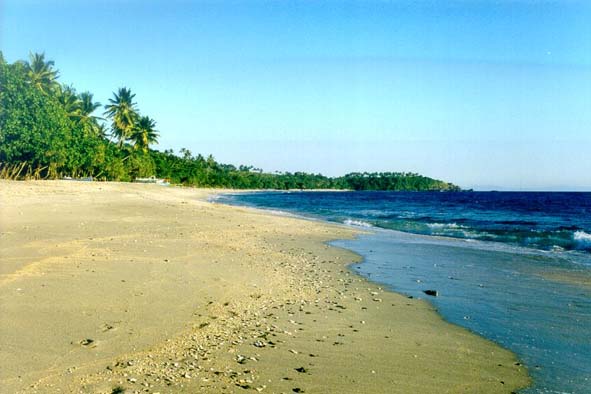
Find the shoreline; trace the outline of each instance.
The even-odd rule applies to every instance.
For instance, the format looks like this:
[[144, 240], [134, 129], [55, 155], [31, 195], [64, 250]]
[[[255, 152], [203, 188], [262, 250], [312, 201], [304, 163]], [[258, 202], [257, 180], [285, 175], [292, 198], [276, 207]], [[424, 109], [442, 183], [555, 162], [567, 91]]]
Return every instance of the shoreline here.
[[[359, 258], [352, 252], [324, 244], [330, 240], [353, 238], [355, 231], [331, 224], [261, 213], [201, 200], [221, 191], [112, 183], [4, 182], [0, 182], [3, 224], [0, 243], [5, 251], [0, 276], [0, 307], [5, 316], [0, 329], [4, 343], [2, 358], [11, 368], [1, 367], [0, 384], [11, 392], [71, 392], [86, 391], [110, 393], [118, 384], [132, 392], [240, 392], [245, 389], [255, 392], [418, 392], [510, 392], [529, 384], [529, 377], [510, 352], [442, 319], [427, 302], [408, 299], [402, 295], [385, 290], [348, 270]], [[18, 334], [16, 330], [30, 334], [29, 343]], [[16, 365], [35, 370], [17, 372]], [[57, 329], [57, 334], [47, 333], [50, 328]], [[54, 316], [57, 307], [64, 315]]]
[[[376, 232], [385, 233], [393, 232], [400, 235], [427, 239], [435, 238], [447, 241], [463, 243], [468, 240], [443, 236], [430, 236], [421, 234], [411, 233], [371, 226], [367, 227], [359, 225], [355, 225], [322, 219], [291, 212], [244, 205], [234, 205], [220, 202], [208, 199], [207, 201], [227, 206], [250, 210], [264, 214], [276, 215], [282, 217], [299, 219], [312, 222], [341, 227], [355, 232], [354, 237], [345, 241], [354, 241], [362, 234], [375, 234]], [[336, 245], [346, 239], [332, 239], [325, 242], [327, 246], [345, 250], [356, 256], [357, 260], [347, 264], [346, 265], [347, 270], [352, 274], [375, 286], [382, 291], [382, 285], [388, 292], [412, 299], [414, 297], [401, 291], [400, 291], [386, 283], [374, 280], [360, 274], [354, 267], [366, 263], [367, 256], [355, 251], [349, 247], [344, 245]], [[423, 298], [419, 297], [414, 298], [418, 301], [428, 303], [443, 322], [462, 329], [487, 341], [491, 342], [505, 350], [514, 354], [518, 363], [522, 361], [512, 350], [497, 342], [467, 327], [461, 325], [450, 320], [441, 314], [437, 309], [436, 305], [431, 302], [427, 297]], [[565, 283], [589, 285], [589, 282], [577, 277], [574, 279], [559, 274], [553, 275], [549, 274], [543, 276], [549, 279], [561, 280]], [[215, 195], [232, 194], [237, 194], [241, 191], [233, 191], [228, 193], [222, 192], [215, 192]], [[253, 190], [249, 190], [248, 193], [255, 193], [260, 191]], [[531, 386], [531, 380], [529, 385], [520, 389], [524, 389]], [[269, 191], [261, 190], [265, 193]], [[500, 249], [493, 249], [492, 250], [497, 251]]]

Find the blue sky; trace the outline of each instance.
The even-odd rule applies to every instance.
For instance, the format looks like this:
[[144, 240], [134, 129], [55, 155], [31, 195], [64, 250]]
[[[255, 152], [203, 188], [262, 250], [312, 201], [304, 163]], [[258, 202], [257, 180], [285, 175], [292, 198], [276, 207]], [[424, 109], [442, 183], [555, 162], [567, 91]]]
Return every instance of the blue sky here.
[[505, 189], [591, 189], [591, 2], [583, 1], [233, 1], [98, 1], [0, 0], [0, 45], [8, 62], [27, 57], [29, 51], [45, 52], [61, 71], [61, 80], [93, 93], [104, 104], [118, 87], [126, 86], [134, 90], [141, 111], [156, 119], [161, 135], [159, 149], [185, 147], [196, 153], [211, 154], [222, 162], [254, 165], [269, 171], [306, 171], [337, 175], [352, 171], [414, 171], [469, 187]]

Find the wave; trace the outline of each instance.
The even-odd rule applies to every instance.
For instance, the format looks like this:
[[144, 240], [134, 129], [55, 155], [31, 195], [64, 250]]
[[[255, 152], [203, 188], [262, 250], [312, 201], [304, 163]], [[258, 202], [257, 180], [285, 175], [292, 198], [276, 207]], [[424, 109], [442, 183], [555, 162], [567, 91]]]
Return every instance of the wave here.
[[[586, 211], [582, 214], [563, 208], [573, 206], [555, 196], [545, 197], [559, 199], [541, 215], [531, 210], [532, 195], [525, 196], [514, 206], [515, 195], [493, 196], [489, 194], [476, 196], [488, 199], [484, 205], [466, 198], [463, 194], [446, 195], [433, 201], [433, 195], [415, 195], [409, 200], [398, 194], [380, 194], [368, 199], [368, 194], [345, 194], [332, 195], [297, 193], [273, 193], [242, 193], [238, 194], [226, 193], [213, 196], [211, 201], [264, 208], [270, 213], [327, 220], [361, 228], [380, 228], [429, 236], [446, 237], [489, 242], [495, 242], [547, 251], [574, 251], [591, 252], [591, 229]], [[587, 199], [576, 205], [587, 207]], [[568, 202], [577, 196], [568, 195]], [[459, 201], [453, 200], [461, 196]]]
[[373, 225], [367, 222], [362, 221], [358, 220], [351, 219], [347, 219], [342, 222], [345, 223], [343, 224], [356, 226], [369, 228], [371, 227], [375, 227]]
[[591, 250], [591, 234], [590, 234], [580, 230], [573, 233], [573, 239], [575, 243], [577, 249], [586, 250]]
[[482, 226], [462, 224], [455, 222], [432, 222], [428, 223], [405, 220], [403, 221], [378, 221], [373, 225], [382, 228], [418, 234], [484, 241], [490, 241], [522, 246], [540, 250], [564, 251], [577, 250], [591, 252], [591, 234], [581, 231], [570, 231], [553, 229], [533, 228], [524, 228], [518, 225], [508, 228], [496, 228], [492, 226]]
[[448, 229], [454, 229], [467, 228], [464, 226], [456, 224], [458, 223], [452, 222], [454, 223], [427, 223], [426, 225], [430, 228], [435, 230]]

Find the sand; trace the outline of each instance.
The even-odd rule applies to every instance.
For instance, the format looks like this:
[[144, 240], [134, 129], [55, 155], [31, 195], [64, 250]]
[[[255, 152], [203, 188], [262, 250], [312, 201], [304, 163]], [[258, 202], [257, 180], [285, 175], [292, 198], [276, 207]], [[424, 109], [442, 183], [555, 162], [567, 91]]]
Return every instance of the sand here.
[[347, 264], [361, 260], [356, 254], [324, 244], [329, 240], [355, 237], [355, 231], [342, 226], [271, 215], [260, 211], [208, 203], [205, 198], [213, 191], [136, 184], [65, 182], [0, 182], [0, 393], [145, 393], [222, 393], [226, 392], [305, 393], [509, 393], [530, 383], [527, 372], [510, 352], [463, 329], [443, 321], [429, 303], [386, 291], [348, 271]]

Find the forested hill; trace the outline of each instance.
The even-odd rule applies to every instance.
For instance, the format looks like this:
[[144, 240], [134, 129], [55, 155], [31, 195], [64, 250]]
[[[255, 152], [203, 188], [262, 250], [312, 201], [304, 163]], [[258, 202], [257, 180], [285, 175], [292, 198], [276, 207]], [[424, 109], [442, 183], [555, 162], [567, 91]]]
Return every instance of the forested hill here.
[[60, 84], [58, 71], [53, 62], [45, 59], [44, 54], [31, 54], [28, 60], [8, 64], [0, 52], [0, 178], [21, 179], [34, 178], [91, 177], [97, 180], [132, 181], [136, 178], [154, 176], [167, 179], [172, 183], [192, 186], [261, 189], [341, 189], [364, 190], [410, 190], [414, 191], [437, 190], [460, 190], [456, 185], [411, 173], [354, 173], [335, 178], [301, 172], [291, 173], [265, 173], [260, 170], [245, 166], [237, 167], [216, 162], [212, 156], [206, 158], [183, 149], [177, 154], [170, 150], [162, 152], [149, 147], [157, 142], [159, 135], [154, 118], [140, 112], [133, 93], [127, 88], [119, 88], [105, 106], [96, 102], [91, 92], [77, 92], [73, 86]]

